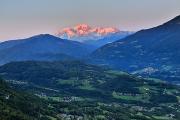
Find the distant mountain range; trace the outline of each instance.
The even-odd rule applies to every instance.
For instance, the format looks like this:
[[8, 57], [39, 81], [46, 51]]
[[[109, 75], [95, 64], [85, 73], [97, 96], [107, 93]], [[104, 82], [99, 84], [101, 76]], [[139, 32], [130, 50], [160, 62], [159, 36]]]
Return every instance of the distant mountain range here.
[[77, 58], [84, 56], [92, 52], [94, 49], [93, 47], [85, 44], [74, 41], [65, 40], [48, 34], [41, 34], [43, 35], [39, 35], [28, 38], [27, 39], [17, 40], [8, 41], [0, 43], [0, 64], [2, 64], [13, 61], [36, 60], [63, 60]]
[[133, 73], [136, 74], [154, 77], [176, 82], [179, 81], [180, 83], [180, 16], [177, 16], [177, 17], [164, 24], [150, 29], [144, 30], [142, 30], [134, 34], [123, 39], [106, 45], [98, 49], [94, 52], [91, 55], [91, 61], [92, 61], [99, 64], [108, 65], [114, 68], [128, 71]]
[[[0, 57], [3, 59], [0, 59], [0, 64], [4, 64], [13, 61], [21, 61], [32, 60], [45, 61], [49, 61], [68, 60], [79, 59], [85, 56], [86, 56], [96, 49], [103, 45], [120, 39], [130, 34], [131, 33], [125, 32], [115, 32], [118, 30], [107, 28], [99, 28], [99, 34], [106, 35], [106, 37], [98, 37], [103, 39], [98, 40], [87, 40], [83, 42], [81, 42], [70, 40], [60, 38], [52, 35], [46, 34], [42, 34], [30, 37], [25, 39], [13, 40], [7, 41], [0, 43]], [[81, 28], [77, 28], [78, 30], [82, 29], [86, 26], [78, 26]]]
[[[86, 60], [94, 64], [105, 65], [109, 66], [115, 69], [119, 69], [125, 71], [138, 75], [148, 77], [153, 77], [162, 79], [170, 81], [178, 84], [180, 80], [180, 16], [178, 16], [170, 21], [159, 26], [150, 29], [142, 30], [133, 34], [134, 33], [120, 31], [115, 28], [92, 28], [87, 25], [79, 25], [73, 28], [66, 29], [62, 31], [57, 34], [58, 38], [52, 35], [46, 34], [37, 35], [26, 39], [17, 40], [13, 40], [0, 43], [0, 63], [1, 65], [9, 62], [16, 61], [39, 60], [37, 61], [51, 61], [68, 60], [81, 59]], [[63, 39], [58, 37], [72, 38], [72, 40]]]
[[86, 24], [80, 24], [76, 26], [71, 28], [71, 27], [60, 30], [56, 33], [56, 36], [62, 38], [62, 39], [66, 39], [80, 42], [85, 43], [98, 47], [102, 46], [108, 43], [110, 43], [123, 38], [134, 33], [135, 32], [124, 31], [120, 31], [119, 29], [111, 27], [94, 27], [94, 28]]

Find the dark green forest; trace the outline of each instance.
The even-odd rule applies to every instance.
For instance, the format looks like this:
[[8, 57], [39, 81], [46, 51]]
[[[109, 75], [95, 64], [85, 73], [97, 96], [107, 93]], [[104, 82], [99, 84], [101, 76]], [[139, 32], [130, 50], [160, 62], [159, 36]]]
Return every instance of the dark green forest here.
[[29, 120], [40, 119], [45, 120], [74, 119], [107, 120], [111, 119], [120, 120], [172, 120], [176, 120], [180, 119], [180, 106], [179, 102], [180, 98], [180, 90], [178, 86], [167, 83], [163, 81], [150, 78], [143, 78], [134, 76], [124, 72], [111, 70], [110, 68], [96, 66], [77, 61], [61, 62], [42, 62], [28, 61], [26, 62], [15, 62], [4, 65], [0, 67], [0, 76], [5, 80], [1, 80], [1, 84], [0, 88], [1, 92], [0, 96], [1, 106], [1, 119], [6, 120], [15, 120], [13, 119], [22, 120], [20, 119]]

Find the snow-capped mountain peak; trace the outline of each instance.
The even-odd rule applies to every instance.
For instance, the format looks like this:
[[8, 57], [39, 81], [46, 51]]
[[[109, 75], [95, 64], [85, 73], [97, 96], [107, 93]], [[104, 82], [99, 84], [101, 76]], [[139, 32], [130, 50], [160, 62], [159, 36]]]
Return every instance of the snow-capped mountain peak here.
[[101, 39], [108, 35], [120, 32], [121, 31], [116, 28], [110, 27], [92, 27], [86, 24], [80, 24], [73, 27], [68, 27], [60, 30], [56, 33], [56, 37], [57, 36], [61, 38], [73, 40], [80, 41], [92, 40], [96, 40]]

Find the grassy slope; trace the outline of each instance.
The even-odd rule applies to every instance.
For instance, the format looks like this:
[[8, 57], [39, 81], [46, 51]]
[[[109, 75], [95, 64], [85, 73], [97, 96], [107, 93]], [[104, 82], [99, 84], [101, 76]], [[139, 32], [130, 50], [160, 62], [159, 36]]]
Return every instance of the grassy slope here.
[[[34, 92], [40, 93], [42, 92], [46, 94], [45, 99], [47, 100], [49, 99], [59, 103], [59, 102], [63, 102], [63, 96], [73, 96], [77, 97], [76, 100], [77, 103], [64, 107], [62, 113], [66, 112], [70, 115], [69, 111], [73, 111], [80, 110], [79, 113], [90, 114], [88, 113], [84, 113], [84, 107], [76, 108], [80, 106], [82, 101], [85, 105], [90, 105], [90, 103], [86, 103], [89, 101], [94, 101], [92, 104], [97, 104], [97, 102], [104, 103], [108, 106], [112, 103], [117, 103], [122, 105], [127, 104], [129, 108], [126, 110], [128, 111], [130, 107], [133, 111], [139, 111], [140, 108], [131, 108], [134, 106], [138, 106], [148, 110], [143, 110], [143, 115], [146, 114], [145, 117], [154, 115], [156, 117], [160, 116], [163, 117], [170, 113], [178, 115], [178, 108], [180, 92], [179, 87], [159, 81], [157, 82], [153, 80], [149, 79], [138, 78], [123, 72], [115, 71], [91, 65], [89, 65], [79, 62], [34, 62], [30, 61], [28, 62], [17, 62], [8, 64], [0, 67], [0, 74], [5, 78], [11, 80], [15, 80], [26, 81], [28, 85], [32, 85], [40, 86], [41, 90], [33, 91]], [[53, 94], [46, 92], [46, 90], [56, 91], [56, 93], [53, 92]], [[95, 107], [91, 107], [91, 113], [97, 106], [95, 105]], [[103, 107], [100, 113], [102, 114], [104, 109]], [[57, 104], [54, 107], [58, 109]], [[70, 110], [72, 106], [76, 107]], [[108, 108], [112, 111], [112, 107]], [[107, 117], [107, 113], [103, 115]], [[152, 111], [149, 109], [156, 109]], [[139, 114], [138, 112], [133, 114]], [[171, 105], [172, 109], [169, 107]], [[175, 117], [179, 118], [178, 116]]]

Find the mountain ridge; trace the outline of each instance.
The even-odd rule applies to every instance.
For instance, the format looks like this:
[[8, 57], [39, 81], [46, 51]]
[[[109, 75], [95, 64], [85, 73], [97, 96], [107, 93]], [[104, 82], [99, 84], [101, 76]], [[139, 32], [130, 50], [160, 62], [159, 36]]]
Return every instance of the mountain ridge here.
[[[50, 58], [51, 55], [53, 58], [52, 60], [59, 60], [57, 59], [53, 59], [57, 56], [55, 55], [63, 55], [63, 57], [68, 56], [72, 58], [81, 57], [91, 52], [91, 51], [95, 49], [91, 46], [74, 41], [70, 41], [62, 39], [59, 38], [48, 34], [41, 34], [25, 39], [24, 39], [13, 41], [8, 41], [1, 43], [0, 44], [0, 57], [2, 58], [0, 61], [1, 65], [2, 64], [12, 61], [31, 60], [46, 60], [46, 57], [50, 57], [48, 59], [51, 60]], [[61, 56], [57, 57], [60, 58], [60, 57]], [[45, 56], [48, 55], [50, 56]]]
[[[108, 44], [98, 49], [94, 52], [91, 55], [92, 59], [94, 59], [97, 63], [101, 64], [105, 64], [109, 65], [114, 68], [124, 70], [128, 70], [126, 71], [133, 72], [138, 71], [145, 68], [151, 67], [160, 71], [156, 72], [151, 76], [156, 77], [161, 76], [163, 80], [164, 79], [170, 79], [169, 81], [173, 80], [176, 81], [180, 81], [180, 78], [178, 78], [178, 73], [180, 73], [179, 67], [180, 63], [179, 64], [180, 58], [180, 24], [175, 24], [180, 21], [180, 16], [178, 16], [173, 19], [159, 26], [150, 29], [142, 30], [121, 40]], [[172, 77], [177, 75], [177, 78]], [[168, 74], [167, 75], [169, 69], [170, 73]], [[163, 77], [164, 74], [167, 77]], [[148, 73], [147, 76], [149, 76]]]

